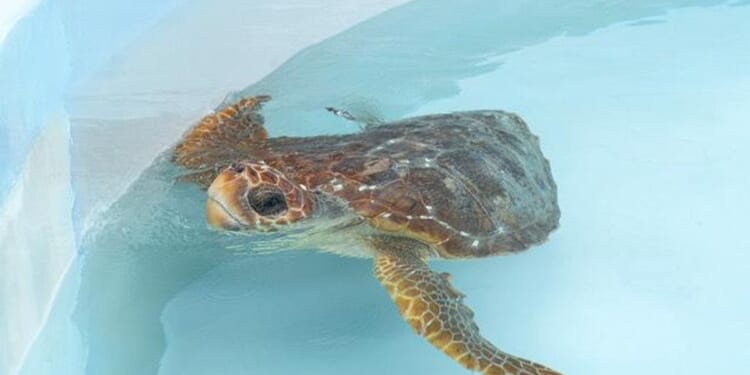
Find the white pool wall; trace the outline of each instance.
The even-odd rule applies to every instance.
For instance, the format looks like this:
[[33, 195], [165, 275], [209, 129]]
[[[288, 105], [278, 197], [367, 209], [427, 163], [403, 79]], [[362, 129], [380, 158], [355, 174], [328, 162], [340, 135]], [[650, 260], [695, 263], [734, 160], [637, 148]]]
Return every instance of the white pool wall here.
[[0, 11], [0, 46], [1, 46], [7, 34], [20, 18], [29, 12], [36, 4], [38, 0], [6, 0], [3, 5], [2, 9]]
[[[75, 199], [71, 181], [70, 125], [65, 103], [66, 96], [110, 55], [113, 49], [125, 43], [136, 34], [135, 29], [151, 24], [172, 2], [165, 2], [157, 7], [121, 2], [101, 6], [89, 1], [80, 2], [22, 1], [3, 2], [0, 18], [0, 157], [0, 349], [0, 374], [16, 374], [47, 318], [64, 274], [76, 255], [72, 211]], [[130, 16], [130, 22], [119, 17], [127, 13], [126, 8], [143, 11]]]
[[51, 119], [38, 141], [34, 144], [14, 185], [5, 200], [0, 216], [0, 299], [1, 306], [0, 313], [0, 341], [0, 365], [0, 373], [11, 374], [17, 369], [47, 316], [62, 277], [75, 254], [71, 213], [73, 196], [70, 186], [70, 159], [68, 147], [68, 124], [63, 113]]
[[[147, 71], [154, 71], [148, 64], [163, 64], [171, 58], [213, 63], [217, 74], [185, 80], [192, 73], [187, 64], [180, 64], [185, 70], [166, 68], [152, 79], [136, 79], [140, 83], [160, 84], [188, 93], [189, 101], [175, 101], [175, 111], [196, 115], [207, 112], [231, 90], [236, 90], [265, 76], [295, 53], [405, 0], [374, 1], [362, 0], [337, 6], [333, 1], [314, 2], [270, 1], [245, 5], [231, 13], [214, 8], [209, 1], [193, 1], [186, 12], [177, 8], [186, 1], [37, 1], [10, 0], [0, 8], [0, 112], [0, 349], [0, 374], [83, 373], [87, 349], [69, 318], [76, 288], [76, 271], [77, 242], [95, 215], [114, 201], [150, 162], [190, 124], [188, 117], [172, 122], [148, 142], [134, 141], [132, 127], [107, 127], [108, 122], [91, 124], [74, 117], [82, 111], [88, 114], [96, 112], [97, 102], [145, 88], [128, 86], [139, 72], [137, 66], [121, 79], [97, 81], [97, 69], [119, 53], [128, 53], [127, 46], [137, 41]], [[197, 50], [208, 51], [222, 47], [220, 41], [207, 37], [192, 37], [190, 42], [167, 51], [158, 49], [160, 33], [143, 35], [158, 22], [168, 22], [171, 32], [199, 30], [203, 21], [216, 28], [227, 22], [247, 22], [247, 40], [257, 40], [238, 56], [226, 56], [227, 69], [221, 70], [221, 64], [194, 57]], [[113, 160], [123, 173], [111, 174]], [[246, 59], [249, 63], [238, 70], [237, 59]], [[153, 126], [137, 121], [127, 125]], [[104, 113], [101, 118], [112, 119], [112, 113]], [[207, 86], [227, 91], [204, 90]]]
[[[33, 9], [37, 2], [12, 0], [4, 4], [0, 17], [0, 71], [3, 90], [0, 94], [0, 188], [0, 349], [0, 374], [16, 373], [47, 315], [59, 282], [75, 252], [70, 215], [73, 200], [70, 185], [69, 129], [65, 114], [59, 109], [52, 109], [43, 117], [32, 121], [23, 113], [35, 104], [34, 95], [22, 95], [29, 92], [23, 88], [18, 90], [24, 81], [16, 76], [29, 65], [24, 52], [18, 44], [19, 35], [12, 36], [9, 44], [5, 43], [9, 32], [23, 16]], [[24, 103], [24, 110], [17, 106]]]

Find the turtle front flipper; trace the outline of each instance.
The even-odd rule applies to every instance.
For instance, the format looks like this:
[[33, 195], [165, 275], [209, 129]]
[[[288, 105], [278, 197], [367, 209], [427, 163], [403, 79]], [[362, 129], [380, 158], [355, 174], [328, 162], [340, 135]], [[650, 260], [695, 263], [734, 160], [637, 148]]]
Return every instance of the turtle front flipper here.
[[451, 286], [448, 274], [432, 272], [412, 240], [396, 238], [378, 238], [373, 242], [379, 254], [375, 257], [375, 275], [391, 296], [402, 316], [417, 333], [425, 337], [429, 342], [468, 369], [485, 374], [524, 375], [559, 375], [561, 374], [544, 366], [503, 352], [483, 337], [473, 319], [473, 312], [463, 304], [463, 295]]
[[263, 118], [258, 112], [263, 102], [270, 101], [270, 96], [263, 95], [245, 98], [218, 111], [205, 116], [198, 124], [191, 128], [188, 132], [175, 147], [172, 157], [173, 162], [196, 172], [182, 178], [206, 186], [206, 178], [210, 183], [210, 178], [215, 175], [217, 169], [225, 166], [233, 161], [245, 159], [260, 148], [268, 138], [268, 134], [263, 125]]
[[361, 131], [362, 130], [372, 128], [382, 125], [383, 121], [373, 114], [362, 111], [357, 115], [352, 114], [351, 112], [346, 110], [333, 107], [325, 107], [326, 110], [336, 116], [355, 123], [359, 125]]

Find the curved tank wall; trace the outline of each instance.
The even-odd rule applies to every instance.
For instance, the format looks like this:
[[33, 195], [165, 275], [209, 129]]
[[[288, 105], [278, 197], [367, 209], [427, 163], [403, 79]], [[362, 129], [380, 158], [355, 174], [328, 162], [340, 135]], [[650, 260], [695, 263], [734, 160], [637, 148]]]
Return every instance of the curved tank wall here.
[[[172, 103], [187, 112], [184, 118], [172, 119], [172, 126], [150, 143], [130, 137], [135, 131], [117, 125], [107, 113], [95, 128], [75, 114], [95, 114], [96, 103], [86, 100], [98, 89], [95, 73], [136, 39], [147, 45], [153, 40], [142, 36], [168, 15], [167, 23], [186, 17], [196, 20], [213, 11], [217, 19], [227, 19], [207, 1], [192, 1], [188, 10], [178, 10], [187, 1], [35, 1], [13, 0], [0, 6], [0, 174], [0, 347], [0, 374], [15, 374], [26, 362], [25, 373], [83, 373], [86, 352], [76, 327], [71, 325], [65, 308], [75, 300], [77, 289], [77, 241], [86, 230], [93, 212], [100, 211], [125, 191], [127, 186], [190, 122], [189, 118], [218, 103], [229, 90], [236, 88], [237, 69], [212, 76], [222, 82], [212, 82], [212, 90], [201, 92], [204, 87], [189, 86], [202, 81], [197, 77], [185, 82], [196, 96], [187, 102]], [[259, 79], [298, 50], [404, 1], [374, 1], [360, 0], [341, 6], [329, 1], [301, 4], [290, 2], [237, 3], [244, 10], [233, 12], [235, 25], [245, 22], [257, 26], [248, 30], [247, 39], [266, 40], [257, 50], [245, 52], [264, 56], [239, 70], [245, 83]], [[112, 162], [103, 162], [104, 157], [120, 160], [121, 174], [112, 174]], [[216, 40], [208, 38], [192, 43], [210, 48]], [[30, 349], [43, 328], [43, 339], [37, 350]], [[94, 102], [107, 96], [98, 92]], [[214, 22], [213, 27], [220, 27], [222, 22]], [[102, 142], [111, 143], [102, 149]]]
[[357, 125], [331, 117], [322, 107], [339, 105], [362, 115], [390, 119], [416, 114], [480, 108], [500, 108], [520, 113], [539, 136], [560, 188], [562, 225], [548, 244], [520, 256], [461, 263], [437, 263], [435, 268], [451, 272], [486, 333], [510, 352], [526, 355], [570, 374], [725, 373], [750, 366], [744, 334], [748, 329], [748, 238], [741, 235], [750, 203], [745, 192], [750, 182], [746, 173], [750, 74], [748, 1], [695, 0], [598, 2], [453, 0], [379, 1], [229, 1], [219, 8], [213, 0], [157, 1], [42, 1], [8, 33], [0, 58], [0, 193], [0, 374], [159, 374], [252, 373], [457, 373], [458, 367], [410, 332], [371, 275], [370, 261], [307, 252], [241, 257], [214, 254], [229, 242], [203, 228], [200, 193], [172, 181], [157, 158], [190, 123], [226, 99], [261, 92], [275, 95], [263, 112], [274, 136], [357, 131]]
[[113, 3], [61, 1], [21, 2], [13, 1], [3, 5], [8, 22], [3, 26], [0, 53], [0, 204], [0, 334], [0, 373], [12, 374], [17, 371], [47, 316], [62, 276], [75, 255], [74, 231], [72, 220], [73, 195], [70, 170], [70, 125], [65, 104], [66, 97], [115, 50], [145, 29], [176, 3], [172, 1], [155, 4], [145, 1]]

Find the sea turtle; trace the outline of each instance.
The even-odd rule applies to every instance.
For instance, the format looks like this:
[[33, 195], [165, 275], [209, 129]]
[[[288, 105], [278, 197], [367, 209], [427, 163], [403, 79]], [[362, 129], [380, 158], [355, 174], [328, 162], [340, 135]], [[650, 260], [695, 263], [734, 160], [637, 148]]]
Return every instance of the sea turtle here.
[[560, 374], [544, 366], [501, 351], [481, 335], [473, 319], [473, 312], [463, 303], [464, 295], [452, 287], [449, 274], [433, 272], [427, 264], [429, 258], [462, 259], [517, 253], [545, 240], [558, 225], [559, 215], [555, 186], [547, 160], [542, 155], [537, 137], [531, 134], [523, 120], [515, 114], [493, 110], [474, 111], [422, 116], [365, 127], [361, 132], [346, 135], [268, 138], [259, 109], [269, 96], [247, 97], [205, 117], [187, 133], [174, 150], [173, 161], [189, 171], [183, 178], [207, 189], [207, 222], [216, 229], [235, 232], [294, 231], [298, 236], [301, 224], [336, 216], [341, 224], [317, 235], [331, 240], [318, 242], [321, 249], [341, 254], [375, 258], [375, 275], [397, 306], [399, 312], [417, 333], [466, 368], [486, 374]]

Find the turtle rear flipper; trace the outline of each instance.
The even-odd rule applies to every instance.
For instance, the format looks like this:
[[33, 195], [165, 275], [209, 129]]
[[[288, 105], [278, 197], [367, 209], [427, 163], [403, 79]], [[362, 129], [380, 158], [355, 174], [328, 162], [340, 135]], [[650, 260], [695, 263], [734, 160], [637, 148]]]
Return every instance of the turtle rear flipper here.
[[391, 296], [402, 316], [417, 333], [425, 337], [429, 342], [468, 369], [484, 374], [511, 375], [559, 375], [561, 374], [544, 366], [503, 352], [483, 337], [473, 319], [474, 314], [462, 301], [464, 296], [450, 285], [448, 274], [432, 272], [410, 239], [390, 238], [384, 241], [381, 237], [373, 242], [379, 253], [375, 258], [375, 275]]
[[207, 115], [184, 136], [174, 149], [173, 160], [176, 164], [192, 169], [205, 169], [234, 160], [240, 160], [244, 159], [267, 140], [268, 134], [263, 125], [263, 118], [258, 112], [263, 102], [270, 100], [270, 96], [265, 96], [246, 97], [228, 106], [217, 112]]

